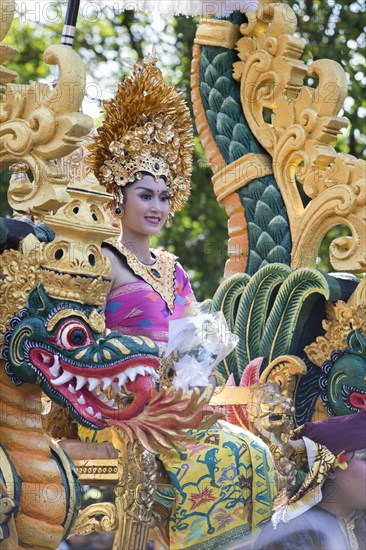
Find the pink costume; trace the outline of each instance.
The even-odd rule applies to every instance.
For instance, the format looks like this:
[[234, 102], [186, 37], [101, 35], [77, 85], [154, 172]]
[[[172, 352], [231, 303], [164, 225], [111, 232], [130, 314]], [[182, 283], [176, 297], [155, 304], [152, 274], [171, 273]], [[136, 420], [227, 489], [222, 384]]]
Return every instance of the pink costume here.
[[142, 279], [119, 287], [111, 291], [108, 297], [105, 310], [106, 324], [109, 329], [128, 335], [140, 335], [149, 337], [160, 345], [167, 342], [168, 336], [168, 325], [170, 320], [181, 318], [186, 307], [195, 300], [187, 275], [180, 264], [176, 261], [175, 270], [175, 290], [174, 311], [171, 315], [165, 302], [157, 292], [146, 282]]

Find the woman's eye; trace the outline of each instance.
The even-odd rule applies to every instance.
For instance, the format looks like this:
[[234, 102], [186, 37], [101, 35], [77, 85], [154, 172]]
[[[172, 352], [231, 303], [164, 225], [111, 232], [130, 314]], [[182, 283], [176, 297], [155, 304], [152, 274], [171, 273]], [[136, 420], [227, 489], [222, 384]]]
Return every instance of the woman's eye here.
[[145, 200], [149, 200], [151, 197], [151, 195], [149, 195], [145, 194], [147, 195], [142, 195], [141, 198]]

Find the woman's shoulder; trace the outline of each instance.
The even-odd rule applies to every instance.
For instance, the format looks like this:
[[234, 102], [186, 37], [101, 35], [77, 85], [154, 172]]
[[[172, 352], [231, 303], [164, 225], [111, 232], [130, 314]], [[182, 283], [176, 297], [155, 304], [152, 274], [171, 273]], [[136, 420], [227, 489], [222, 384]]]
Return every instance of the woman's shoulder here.
[[122, 257], [123, 259], [123, 255], [121, 251], [118, 246], [118, 243], [115, 241], [103, 241], [101, 245], [103, 252], [106, 256]]
[[111, 262], [112, 268], [113, 273], [113, 268], [117, 266], [118, 270], [119, 269], [127, 268], [127, 264], [126, 259], [123, 255], [118, 249], [112, 242], [102, 242], [102, 252], [104, 256], [108, 258]]
[[134, 282], [139, 279], [133, 272], [128, 265], [125, 257], [119, 249], [111, 242], [102, 242], [102, 249], [103, 255], [109, 259], [111, 264], [111, 275], [112, 279], [111, 290], [113, 290], [121, 286]]

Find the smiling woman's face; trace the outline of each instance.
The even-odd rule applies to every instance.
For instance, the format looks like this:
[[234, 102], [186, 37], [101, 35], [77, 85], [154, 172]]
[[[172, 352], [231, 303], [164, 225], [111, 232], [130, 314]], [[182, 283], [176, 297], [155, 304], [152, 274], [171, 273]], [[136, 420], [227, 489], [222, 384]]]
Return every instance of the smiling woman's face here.
[[157, 234], [164, 225], [167, 220], [170, 209], [169, 193], [168, 188], [163, 177], [157, 183], [152, 175], [145, 174], [142, 179], [135, 182], [126, 189], [124, 195], [124, 214], [121, 220], [124, 233], [128, 233], [130, 238], [136, 235], [151, 236]]

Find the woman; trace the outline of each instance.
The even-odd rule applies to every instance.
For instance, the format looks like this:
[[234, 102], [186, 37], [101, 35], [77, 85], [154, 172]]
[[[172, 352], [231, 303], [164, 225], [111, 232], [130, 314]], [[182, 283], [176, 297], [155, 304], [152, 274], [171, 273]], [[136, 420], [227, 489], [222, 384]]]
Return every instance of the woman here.
[[[105, 243], [104, 250], [112, 265], [112, 285], [105, 311], [107, 326], [122, 333], [147, 335], [163, 346], [167, 341], [169, 320], [182, 317], [184, 310], [194, 299], [187, 275], [171, 253], [150, 249], [150, 241], [183, 205], [188, 197], [192, 163], [193, 142], [190, 115], [181, 93], [165, 83], [154, 60], [135, 67], [133, 75], [121, 84], [115, 99], [107, 103], [105, 119], [92, 146], [90, 164], [99, 180], [115, 198], [113, 206], [114, 213], [120, 220], [121, 236], [115, 243]], [[192, 430], [183, 451], [174, 450], [160, 456], [171, 479], [177, 497], [171, 514], [170, 531], [171, 548], [238, 548], [255, 528], [261, 527], [269, 519], [275, 491], [274, 480], [268, 458], [268, 450], [260, 440], [238, 428], [223, 423], [207, 430]]]
[[[159, 233], [166, 222], [170, 213], [170, 202], [169, 189], [163, 176], [156, 181], [153, 175], [143, 172], [143, 178], [128, 186], [123, 192], [123, 204], [116, 208], [120, 217], [121, 233], [119, 240], [114, 243], [104, 243], [103, 253], [110, 259], [112, 267], [112, 286], [105, 312], [107, 324], [123, 334], [145, 334], [164, 347], [167, 335], [167, 319], [180, 318], [185, 308], [195, 299], [187, 276], [183, 269], [172, 254], [160, 251], [151, 251], [150, 246], [150, 237]], [[146, 292], [150, 293], [153, 287], [163, 301], [162, 303], [163, 315], [156, 315], [156, 297], [151, 294], [147, 297]], [[122, 298], [123, 307], [117, 306], [118, 298]], [[139, 308], [134, 306], [139, 302]]]

